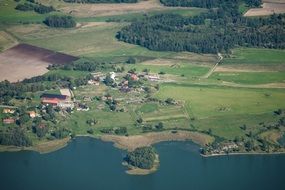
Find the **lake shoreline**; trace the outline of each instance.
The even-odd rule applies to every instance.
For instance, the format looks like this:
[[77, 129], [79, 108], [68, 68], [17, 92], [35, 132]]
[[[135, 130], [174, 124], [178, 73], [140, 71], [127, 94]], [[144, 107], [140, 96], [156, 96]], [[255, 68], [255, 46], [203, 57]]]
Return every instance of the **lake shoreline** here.
[[[104, 142], [112, 142], [114, 147], [124, 150], [131, 151], [137, 148], [145, 146], [151, 146], [158, 143], [162, 142], [185, 141], [190, 141], [200, 146], [200, 147], [206, 144], [205, 139], [201, 139], [201, 133], [185, 131], [177, 131], [177, 133], [171, 133], [171, 131], [164, 131], [162, 132], [152, 132], [139, 135], [126, 136], [112, 135], [104, 135], [100, 136], [88, 135], [76, 135], [76, 137], [88, 137], [103, 141]], [[37, 152], [41, 154], [45, 154], [53, 152], [61, 149], [67, 146], [71, 142], [73, 138], [69, 137], [57, 140], [41, 142], [40, 143], [30, 147], [20, 147], [12, 146], [0, 145], [0, 152], [8, 152], [29, 151], [33, 151]], [[285, 150], [284, 152], [239, 152], [229, 153], [211, 154], [207, 155], [201, 154], [200, 155], [205, 158], [210, 157], [227, 156], [244, 155], [272, 155], [285, 154]]]

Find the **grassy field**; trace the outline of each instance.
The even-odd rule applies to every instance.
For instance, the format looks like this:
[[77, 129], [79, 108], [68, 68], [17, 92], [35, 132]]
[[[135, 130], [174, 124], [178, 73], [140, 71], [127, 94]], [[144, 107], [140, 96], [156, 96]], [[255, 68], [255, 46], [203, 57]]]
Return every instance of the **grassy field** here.
[[276, 83], [280, 83], [285, 82], [285, 72], [219, 72], [212, 75], [211, 74], [211, 78], [223, 81], [238, 83], [245, 84], [257, 84]]
[[[191, 122], [200, 130], [213, 129], [214, 134], [228, 138], [232, 138], [237, 135], [241, 134], [240, 126], [245, 123], [256, 124], [265, 119], [264, 114], [267, 116], [268, 120], [273, 120], [273, 111], [279, 108], [285, 108], [285, 104], [284, 100], [285, 96], [284, 90], [250, 89], [229, 88], [223, 87], [224, 88], [199, 86], [182, 86], [170, 84], [168, 85], [162, 85], [160, 90], [157, 94], [157, 97], [164, 99], [170, 97], [179, 100], [185, 101], [186, 106], [189, 116], [195, 118], [195, 120]], [[262, 115], [262, 117], [258, 116]]]
[[[23, 11], [15, 10], [15, 8], [17, 4], [18, 3], [13, 0], [2, 0], [0, 3], [0, 25], [2, 24], [6, 24], [25, 23], [42, 23], [44, 19], [48, 14], [39, 14], [33, 11]], [[52, 14], [56, 14], [54, 13], [49, 13]], [[21, 1], [24, 2], [23, 0]]]
[[233, 50], [233, 54], [228, 58], [227, 57], [223, 60], [222, 64], [256, 64], [265, 65], [280, 64], [284, 64], [285, 62], [285, 51], [283, 50], [266, 49], [258, 48], [239, 48]]

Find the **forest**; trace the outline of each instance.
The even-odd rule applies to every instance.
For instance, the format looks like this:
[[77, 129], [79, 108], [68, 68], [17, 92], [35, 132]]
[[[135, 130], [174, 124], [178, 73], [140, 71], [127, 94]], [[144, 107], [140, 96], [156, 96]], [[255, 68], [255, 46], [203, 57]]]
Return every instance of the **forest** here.
[[137, 0], [64, 0], [64, 2], [71, 3], [135, 3], [139, 1]]
[[206, 13], [192, 17], [186, 17], [174, 14], [164, 14], [147, 17], [142, 20], [133, 22], [131, 25], [125, 27], [117, 33], [116, 37], [120, 40], [125, 42], [139, 45], [147, 48], [151, 50], [164, 51], [188, 51], [198, 53], [207, 53], [228, 52], [233, 48], [238, 46], [272, 48], [284, 48], [285, 34], [284, 26], [285, 22], [285, 15], [277, 15], [275, 14], [269, 17], [251, 18], [247, 18], [242, 16], [238, 9], [238, 1], [223, 1], [218, 8], [211, 9]]
[[[243, 2], [240, 0], [160, 0], [160, 2], [166, 6], [189, 7], [196, 7], [207, 8], [211, 8], [218, 7], [228, 2], [238, 3], [239, 2]], [[244, 0], [244, 1], [248, 6], [253, 7], [258, 7], [262, 4], [262, 0]]]
[[74, 19], [72, 18], [74, 17], [68, 16], [63, 16], [54, 15], [50, 16], [46, 17], [46, 18], [44, 22], [47, 26], [51, 27], [60, 28], [72, 28], [76, 26], [76, 23]]

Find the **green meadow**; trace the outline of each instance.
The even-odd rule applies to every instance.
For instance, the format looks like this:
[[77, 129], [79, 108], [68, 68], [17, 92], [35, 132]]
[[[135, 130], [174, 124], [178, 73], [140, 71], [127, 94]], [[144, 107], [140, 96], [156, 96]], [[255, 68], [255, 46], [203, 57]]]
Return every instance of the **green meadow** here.
[[276, 83], [280, 83], [285, 82], [285, 72], [217, 72], [212, 75], [211, 78], [218, 80], [224, 81], [237, 83], [244, 84], [257, 84]]
[[232, 55], [228, 56], [230, 57], [225, 57], [223, 61], [222, 60], [222, 64], [253, 64], [268, 65], [281, 64], [285, 64], [285, 51], [283, 50], [270, 49], [256, 48], [237, 48], [232, 51]]

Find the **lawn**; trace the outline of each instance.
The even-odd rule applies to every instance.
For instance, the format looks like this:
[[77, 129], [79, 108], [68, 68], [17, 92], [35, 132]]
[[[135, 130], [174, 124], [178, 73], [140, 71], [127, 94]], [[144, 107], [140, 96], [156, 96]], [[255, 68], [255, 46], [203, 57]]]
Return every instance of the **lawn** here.
[[233, 49], [233, 53], [229, 58], [225, 58], [222, 62], [224, 64], [256, 64], [265, 65], [280, 64], [284, 64], [285, 62], [285, 51], [283, 50], [272, 49], [258, 48], [240, 48], [236, 49]]

